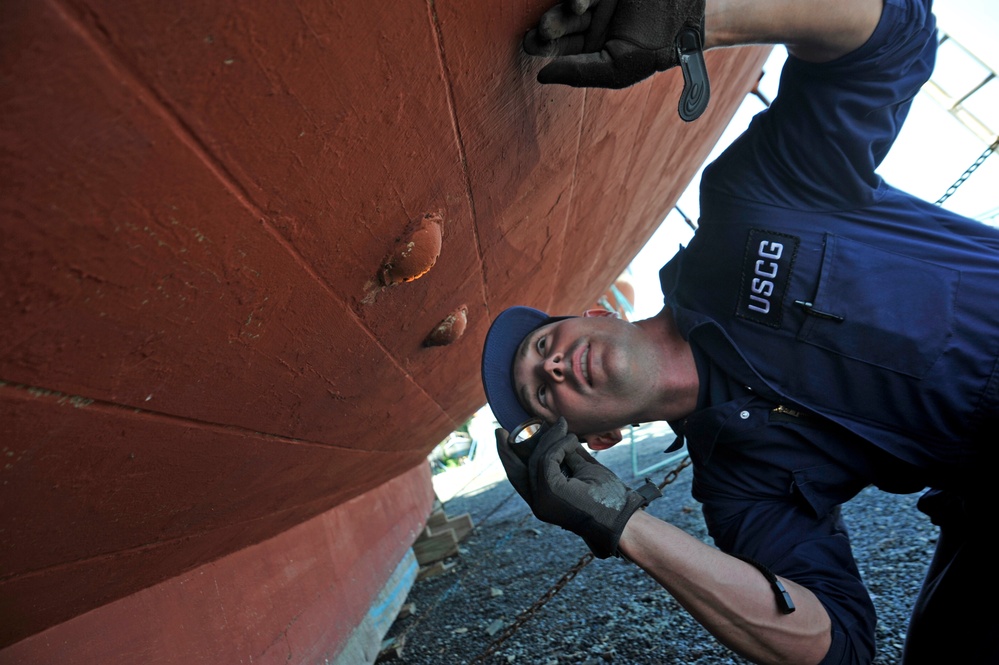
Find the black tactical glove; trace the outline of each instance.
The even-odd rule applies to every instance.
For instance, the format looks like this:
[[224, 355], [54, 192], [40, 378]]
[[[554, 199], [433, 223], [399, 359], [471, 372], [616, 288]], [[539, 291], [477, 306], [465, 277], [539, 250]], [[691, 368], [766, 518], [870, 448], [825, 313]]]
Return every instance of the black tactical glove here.
[[566, 420], [561, 419], [547, 431], [526, 464], [510, 447], [505, 430], [497, 430], [497, 445], [500, 458], [513, 486], [529, 505], [538, 519], [561, 527], [581, 536], [596, 557], [607, 558], [618, 554], [618, 542], [625, 526], [634, 512], [662, 494], [650, 481], [638, 491], [631, 490], [615, 475], [586, 452], [575, 435], [567, 432]]
[[686, 121], [692, 121], [701, 115], [707, 106], [710, 92], [703, 55], [705, 0], [566, 0], [543, 15], [536, 29], [529, 31], [523, 43], [527, 54], [556, 58], [538, 73], [540, 83], [559, 83], [577, 87], [624, 88], [661, 71], [681, 65], [685, 82], [678, 108], [679, 116]]

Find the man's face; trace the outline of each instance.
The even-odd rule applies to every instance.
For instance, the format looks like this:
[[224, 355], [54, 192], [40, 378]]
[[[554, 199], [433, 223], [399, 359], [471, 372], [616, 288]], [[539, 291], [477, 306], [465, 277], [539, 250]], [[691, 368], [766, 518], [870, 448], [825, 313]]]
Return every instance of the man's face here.
[[602, 433], [631, 423], [644, 408], [647, 400], [656, 396], [656, 380], [659, 375], [656, 351], [650, 339], [636, 326], [615, 318], [599, 317], [595, 318], [570, 318], [541, 327], [527, 336], [519, 347], [513, 366], [513, 376], [519, 399], [527, 411], [553, 423], [560, 415], [566, 418], [570, 430], [580, 435]]

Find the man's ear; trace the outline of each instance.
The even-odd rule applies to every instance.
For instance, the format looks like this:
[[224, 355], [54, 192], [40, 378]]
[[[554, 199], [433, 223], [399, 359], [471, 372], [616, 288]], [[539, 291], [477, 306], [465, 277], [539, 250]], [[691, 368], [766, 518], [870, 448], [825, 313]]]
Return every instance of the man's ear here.
[[611, 448], [623, 439], [621, 429], [615, 429], [613, 430], [596, 434], [592, 434], [581, 437], [587, 444], [589, 448], [596, 451]]

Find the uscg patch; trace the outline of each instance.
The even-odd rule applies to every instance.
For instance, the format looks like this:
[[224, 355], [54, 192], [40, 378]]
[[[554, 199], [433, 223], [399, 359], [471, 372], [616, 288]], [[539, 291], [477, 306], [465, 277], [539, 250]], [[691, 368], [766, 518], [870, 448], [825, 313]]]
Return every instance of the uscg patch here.
[[796, 236], [758, 229], [750, 229], [742, 265], [736, 316], [776, 328], [780, 327], [784, 299], [800, 240]]

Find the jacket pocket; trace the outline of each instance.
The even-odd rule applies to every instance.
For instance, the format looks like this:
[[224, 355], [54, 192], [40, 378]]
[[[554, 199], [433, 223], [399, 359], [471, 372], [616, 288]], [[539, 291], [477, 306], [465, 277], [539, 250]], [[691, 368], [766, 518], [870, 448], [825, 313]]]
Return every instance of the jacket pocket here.
[[792, 471], [791, 493], [809, 507], [817, 518], [823, 518], [838, 506], [856, 496], [866, 485], [847, 470], [836, 464], [831, 463]]
[[812, 301], [794, 301], [807, 315], [798, 336], [801, 341], [853, 359], [919, 378], [926, 373], [943, 351], [953, 328], [953, 305], [960, 278], [959, 271], [926, 261], [890, 252], [843, 237], [827, 234], [817, 293]]

